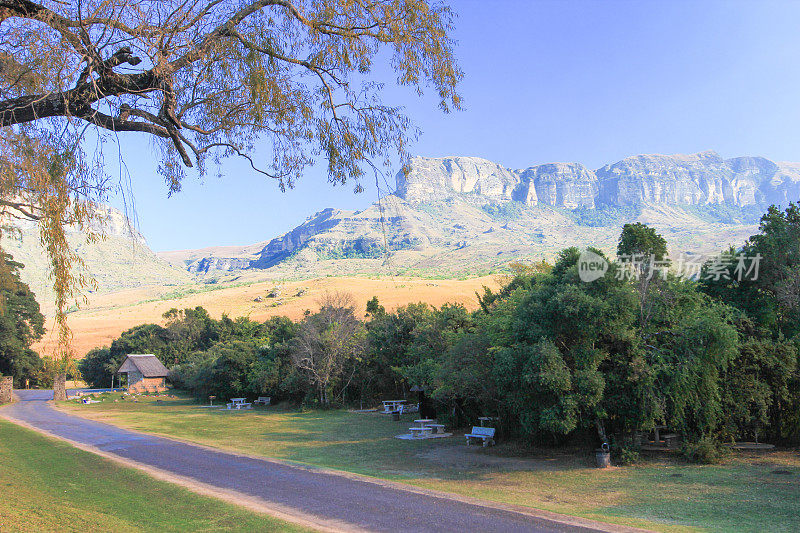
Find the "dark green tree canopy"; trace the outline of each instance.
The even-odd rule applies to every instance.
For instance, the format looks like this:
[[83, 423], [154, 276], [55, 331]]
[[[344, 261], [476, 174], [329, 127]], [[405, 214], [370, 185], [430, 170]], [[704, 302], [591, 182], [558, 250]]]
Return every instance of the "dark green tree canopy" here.
[[[776, 335], [780, 333], [788, 337], [800, 335], [800, 204], [792, 204], [784, 211], [773, 205], [761, 219], [759, 233], [749, 238], [740, 250], [731, 249], [721, 255], [715, 262], [723, 267], [721, 275], [712, 277], [704, 274], [709, 270], [707, 264], [701, 279], [703, 288], [707, 293], [743, 310], [761, 326], [771, 329]], [[740, 258], [746, 258], [746, 271], [742, 272]], [[757, 261], [756, 268], [751, 269], [753, 260]]]
[[664, 259], [668, 252], [666, 240], [651, 227], [639, 222], [625, 224], [620, 237], [616, 254], [620, 257], [637, 255], [654, 256], [659, 261]]
[[34, 295], [26, 284], [19, 280], [19, 270], [24, 266], [13, 260], [12, 256], [0, 251], [0, 374], [12, 375], [18, 383], [24, 379], [36, 380], [36, 375], [41, 366], [40, 356], [30, 349], [31, 344], [41, 338], [45, 333], [43, 316]]

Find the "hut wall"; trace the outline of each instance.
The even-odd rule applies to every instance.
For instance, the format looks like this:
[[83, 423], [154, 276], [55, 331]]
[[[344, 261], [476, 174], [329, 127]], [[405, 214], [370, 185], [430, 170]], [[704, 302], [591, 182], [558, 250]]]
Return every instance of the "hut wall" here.
[[127, 380], [128, 388], [132, 388], [134, 386], [143, 379], [143, 375], [140, 372], [133, 370], [127, 372]]
[[135, 382], [131, 382], [131, 373], [129, 373], [129, 385], [128, 390], [131, 392], [141, 393], [139, 392], [161, 392], [166, 390], [165, 378], [161, 377], [145, 378], [139, 374], [140, 378]]

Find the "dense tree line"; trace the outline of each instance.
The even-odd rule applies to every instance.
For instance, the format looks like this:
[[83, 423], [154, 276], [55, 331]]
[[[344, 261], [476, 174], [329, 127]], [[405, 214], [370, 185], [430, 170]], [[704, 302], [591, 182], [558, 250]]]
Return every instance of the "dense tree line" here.
[[52, 376], [45, 372], [45, 363], [35, 351], [30, 348], [32, 344], [42, 338], [45, 332], [44, 319], [34, 295], [26, 283], [20, 281], [19, 272], [23, 265], [13, 260], [12, 256], [0, 250], [0, 375], [9, 375], [13, 377], [15, 387], [45, 385], [52, 381]]
[[[800, 268], [800, 209], [793, 204], [784, 212], [773, 207], [762, 219], [760, 229], [740, 250], [729, 250], [708, 263], [697, 279], [655, 272], [667, 261], [667, 242], [651, 228], [641, 224], [626, 224], [620, 237], [618, 258], [635, 254], [643, 258], [634, 269], [595, 250], [591, 252], [607, 261], [608, 271], [599, 279], [587, 283], [580, 278], [581, 251], [572, 247], [561, 252], [554, 264], [514, 265], [514, 271], [495, 292], [485, 287], [476, 312], [452, 303], [436, 308], [418, 302], [388, 312], [375, 297], [368, 303], [363, 318], [348, 297], [330, 293], [320, 303], [320, 309], [296, 323], [281, 317], [261, 323], [244, 318], [214, 320], [201, 308], [166, 313], [164, 326], [144, 325], [127, 331], [108, 348], [93, 351], [82, 363], [83, 375], [94, 384], [105, 384], [126, 353], [153, 352], [172, 368], [171, 378], [176, 385], [194, 392], [199, 398], [266, 395], [309, 405], [371, 405], [380, 399], [408, 396], [413, 385], [424, 389], [443, 420], [457, 426], [468, 425], [481, 415], [497, 416], [504, 435], [549, 444], [578, 439], [609, 442], [623, 460], [635, 454], [635, 434], [665, 424], [682, 434], [687, 454], [703, 460], [713, 459], [721, 443], [737, 439], [800, 443], [800, 375], [798, 371]], [[744, 279], [737, 275], [737, 258], [743, 255], [761, 258], [759, 275]]]

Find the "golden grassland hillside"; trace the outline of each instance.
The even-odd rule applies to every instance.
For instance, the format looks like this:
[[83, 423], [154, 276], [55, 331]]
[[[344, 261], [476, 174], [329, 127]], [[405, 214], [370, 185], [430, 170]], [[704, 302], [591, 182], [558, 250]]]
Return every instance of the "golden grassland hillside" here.
[[[353, 294], [358, 313], [363, 313], [368, 300], [375, 296], [389, 310], [409, 303], [422, 301], [437, 307], [449, 302], [462, 304], [469, 309], [478, 308], [475, 292], [480, 291], [484, 285], [495, 288], [499, 285], [496, 275], [459, 280], [388, 277], [329, 277], [283, 282], [273, 280], [210, 285], [204, 284], [187, 285], [178, 288], [153, 286], [120, 291], [108, 294], [92, 294], [86, 307], [69, 315], [69, 323], [74, 335], [73, 346], [79, 358], [92, 348], [107, 345], [123, 331], [143, 323], [162, 323], [162, 314], [172, 308], [192, 308], [203, 305], [215, 319], [226, 313], [230, 317], [246, 316], [256, 320], [264, 320], [273, 316], [286, 316], [295, 320], [302, 318], [306, 310], [316, 311], [319, 306], [317, 302], [325, 293], [338, 291]], [[33, 347], [42, 354], [52, 353], [56, 340], [54, 324], [50, 318], [47, 335]]]

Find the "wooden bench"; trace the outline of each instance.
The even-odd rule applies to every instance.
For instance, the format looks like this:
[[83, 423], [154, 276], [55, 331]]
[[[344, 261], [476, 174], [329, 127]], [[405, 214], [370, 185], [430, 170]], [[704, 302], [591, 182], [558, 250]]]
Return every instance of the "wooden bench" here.
[[254, 405], [258, 404], [266, 406], [270, 405], [271, 399], [271, 397], [258, 397], [258, 399], [253, 402]]
[[467, 446], [471, 445], [471, 439], [481, 439], [484, 447], [495, 444], [494, 438], [495, 432], [495, 428], [475, 426], [473, 426], [471, 432], [467, 434], [465, 434]]

